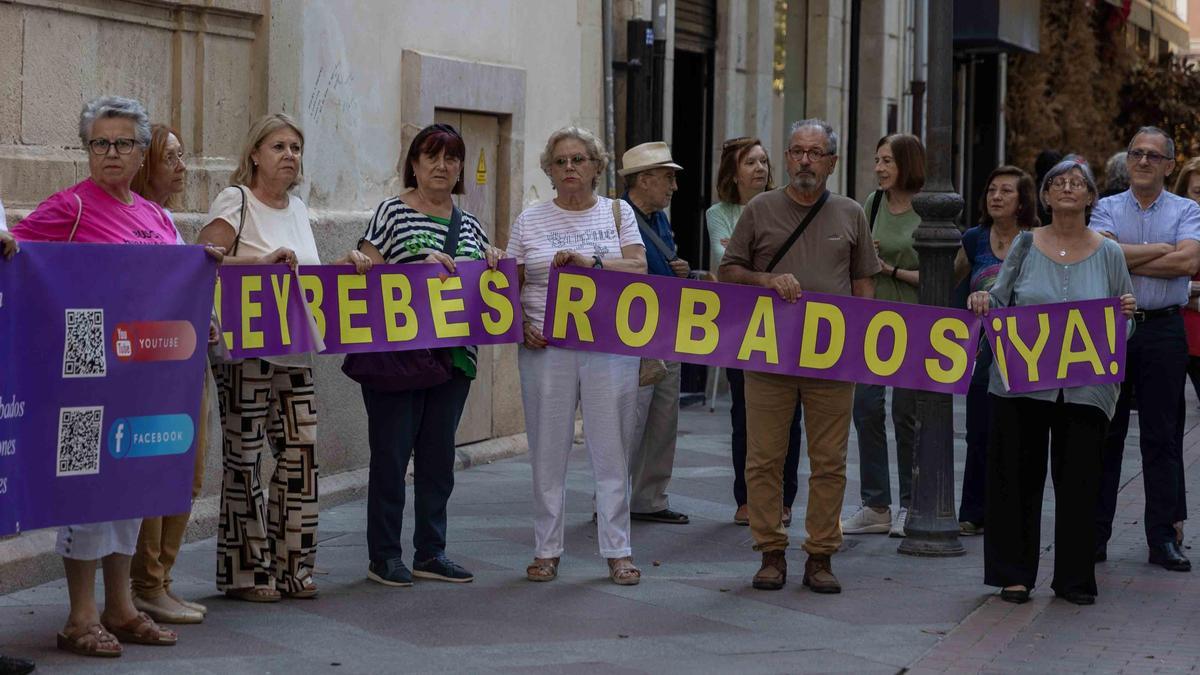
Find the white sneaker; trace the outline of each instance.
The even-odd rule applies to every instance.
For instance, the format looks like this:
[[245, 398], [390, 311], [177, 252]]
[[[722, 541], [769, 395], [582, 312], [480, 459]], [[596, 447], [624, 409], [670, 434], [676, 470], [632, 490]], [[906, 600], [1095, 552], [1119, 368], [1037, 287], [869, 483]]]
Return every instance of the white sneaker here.
[[855, 514], [841, 523], [844, 534], [878, 534], [887, 533], [892, 520], [890, 508], [882, 513], [876, 511], [869, 506], [863, 505]]
[[906, 537], [906, 533], [905, 529], [909, 512], [907, 507], [899, 507], [894, 521], [889, 532], [889, 536], [895, 538], [902, 538]]

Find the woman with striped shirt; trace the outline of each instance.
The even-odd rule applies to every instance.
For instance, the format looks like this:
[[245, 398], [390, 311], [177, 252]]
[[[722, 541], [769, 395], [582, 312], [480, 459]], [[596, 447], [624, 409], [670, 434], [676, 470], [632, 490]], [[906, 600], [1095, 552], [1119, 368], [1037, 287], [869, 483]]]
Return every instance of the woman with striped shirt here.
[[[454, 374], [449, 381], [428, 388], [399, 392], [382, 392], [363, 385], [371, 453], [368, 495], [368, 579], [390, 586], [411, 586], [413, 577], [461, 583], [473, 581], [472, 574], [445, 556], [447, 504], [454, 485], [455, 435], [476, 370], [475, 347], [450, 348]], [[486, 260], [492, 268], [505, 253], [491, 246], [477, 218], [463, 211], [453, 256], [444, 251], [455, 208], [451, 195], [464, 193], [463, 165], [466, 153], [464, 140], [452, 125], [436, 124], [424, 128], [414, 138], [398, 170], [408, 191], [383, 201], [377, 208], [358, 249], [376, 263], [398, 264], [424, 262], [443, 265], [449, 273], [455, 273], [455, 261]], [[414, 496], [415, 518], [413, 568], [410, 572], [402, 560], [401, 530], [405, 503], [405, 477], [410, 457], [415, 457]]]

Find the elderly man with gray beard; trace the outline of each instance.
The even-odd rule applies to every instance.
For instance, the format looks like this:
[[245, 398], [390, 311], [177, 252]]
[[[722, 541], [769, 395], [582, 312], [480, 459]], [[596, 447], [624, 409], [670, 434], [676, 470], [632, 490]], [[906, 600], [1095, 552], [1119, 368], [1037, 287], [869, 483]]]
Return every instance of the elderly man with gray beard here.
[[[791, 304], [797, 301], [802, 290], [869, 298], [874, 294], [873, 277], [880, 269], [866, 215], [854, 200], [829, 193], [825, 186], [838, 161], [838, 136], [829, 124], [814, 118], [793, 124], [786, 154], [790, 184], [758, 195], [747, 204], [735, 228], [719, 271], [721, 281], [767, 287]], [[786, 583], [787, 532], [782, 523], [782, 476], [793, 412], [799, 399], [804, 408], [811, 471], [805, 524], [807, 537], [803, 546], [808, 555], [802, 584], [819, 593], [840, 593], [841, 586], [831, 569], [831, 557], [842, 542], [840, 517], [846, 482], [847, 447], [854, 393], [853, 383], [747, 371], [745, 385], [748, 437], [746, 469], [750, 526], [763, 564], [753, 580], [753, 588], [776, 591]]]

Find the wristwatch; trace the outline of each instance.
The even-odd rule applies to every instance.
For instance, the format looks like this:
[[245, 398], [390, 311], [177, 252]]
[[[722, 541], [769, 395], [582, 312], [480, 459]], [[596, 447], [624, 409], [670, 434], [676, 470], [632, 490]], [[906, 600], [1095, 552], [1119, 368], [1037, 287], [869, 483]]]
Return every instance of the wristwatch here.
[[603, 269], [603, 259], [597, 255], [593, 255], [593, 262], [594, 260], [592, 267], [596, 269]]

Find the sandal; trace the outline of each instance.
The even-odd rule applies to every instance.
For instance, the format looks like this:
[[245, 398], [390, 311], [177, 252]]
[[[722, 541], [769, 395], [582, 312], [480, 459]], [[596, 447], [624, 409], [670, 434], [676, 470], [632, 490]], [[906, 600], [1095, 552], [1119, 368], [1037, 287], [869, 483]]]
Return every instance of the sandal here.
[[528, 581], [541, 582], [547, 582], [556, 579], [557, 575], [557, 570], [560, 559], [559, 557], [549, 558], [535, 558], [533, 563], [527, 567], [526, 572]]
[[227, 589], [224, 594], [229, 598], [248, 602], [265, 603], [271, 603], [280, 601], [281, 595], [277, 590], [264, 587], [245, 587], [241, 588]]
[[612, 582], [618, 585], [627, 586], [636, 585], [640, 582], [641, 572], [633, 563], [631, 557], [623, 557], [621, 558], [611, 558], [607, 560], [610, 571], [609, 575]]
[[105, 626], [106, 629], [122, 642], [145, 645], [158, 646], [174, 646], [177, 642], [177, 634], [173, 631], [161, 628], [145, 612], [139, 612], [133, 619], [120, 626]]
[[318, 589], [315, 583], [310, 579], [306, 579], [302, 590], [296, 591], [289, 591], [285, 590], [281, 592], [282, 596], [291, 599], [313, 599], [317, 597], [318, 593]]
[[106, 630], [101, 624], [97, 623], [77, 630], [71, 633], [64, 631], [57, 634], [57, 648], [80, 656], [113, 658], [122, 656], [122, 646], [115, 636]]

